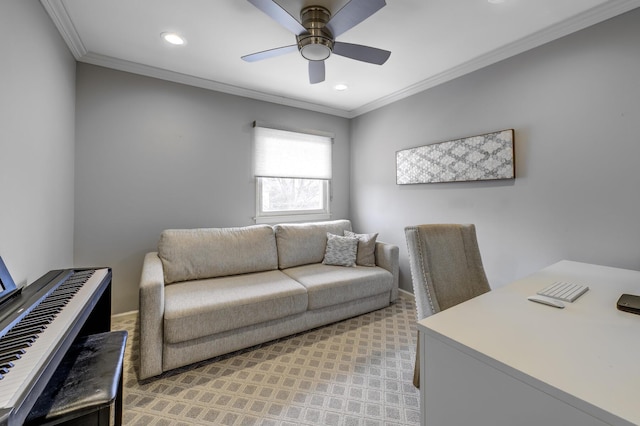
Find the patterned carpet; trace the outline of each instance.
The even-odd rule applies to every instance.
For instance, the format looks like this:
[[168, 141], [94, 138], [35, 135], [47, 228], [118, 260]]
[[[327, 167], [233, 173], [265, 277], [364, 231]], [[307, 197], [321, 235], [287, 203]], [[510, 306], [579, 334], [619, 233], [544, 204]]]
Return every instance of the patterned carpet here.
[[415, 349], [415, 311], [413, 299], [400, 298], [396, 303], [387, 308], [246, 350], [223, 356], [165, 374], [159, 378], [139, 383], [136, 376], [138, 335], [136, 314], [113, 317], [112, 329], [129, 331], [124, 368], [124, 407], [123, 422], [127, 425], [306, 425], [419, 425], [419, 393], [412, 384]]

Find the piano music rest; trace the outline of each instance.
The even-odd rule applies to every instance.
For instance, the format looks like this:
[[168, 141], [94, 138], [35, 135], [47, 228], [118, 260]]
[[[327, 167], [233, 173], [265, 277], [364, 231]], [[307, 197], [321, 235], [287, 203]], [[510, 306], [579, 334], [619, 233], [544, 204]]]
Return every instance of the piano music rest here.
[[127, 331], [114, 331], [91, 335], [79, 338], [68, 351], [43, 392], [39, 397], [26, 420], [25, 425], [49, 425], [54, 424], [77, 425], [110, 425], [110, 408], [115, 400], [115, 425], [122, 425], [122, 375], [124, 353], [127, 337]]

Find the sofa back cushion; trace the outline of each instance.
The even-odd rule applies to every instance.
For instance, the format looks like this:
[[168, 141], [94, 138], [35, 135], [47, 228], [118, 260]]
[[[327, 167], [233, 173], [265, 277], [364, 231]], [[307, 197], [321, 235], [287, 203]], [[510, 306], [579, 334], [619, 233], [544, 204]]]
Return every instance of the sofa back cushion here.
[[162, 262], [165, 284], [177, 282], [272, 270], [277, 269], [278, 265], [276, 243], [273, 228], [267, 225], [256, 225], [247, 227], [225, 228], [175, 229], [166, 230], [161, 233], [158, 249], [158, 254]]
[[351, 231], [351, 223], [347, 220], [336, 220], [332, 221], [298, 224], [280, 224], [274, 226], [277, 245], [278, 259], [278, 264], [280, 269], [284, 269], [297, 266], [322, 262], [324, 257], [327, 239], [327, 233], [335, 234], [342, 236], [345, 230]]

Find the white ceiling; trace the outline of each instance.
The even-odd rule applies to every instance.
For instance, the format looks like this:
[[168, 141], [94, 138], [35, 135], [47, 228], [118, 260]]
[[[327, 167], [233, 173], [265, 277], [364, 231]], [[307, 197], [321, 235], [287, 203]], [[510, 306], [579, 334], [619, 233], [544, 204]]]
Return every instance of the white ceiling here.
[[[367, 64], [335, 55], [326, 60], [326, 82], [313, 85], [308, 83], [307, 62], [297, 52], [259, 62], [249, 63], [239, 59], [243, 55], [295, 43], [295, 36], [245, 0], [40, 0], [78, 61], [239, 95], [351, 118], [558, 38], [640, 6], [640, 0], [506, 0], [500, 4], [492, 4], [485, 0], [387, 0], [387, 5], [357, 26], [338, 37], [338, 41], [362, 44], [392, 51], [390, 59], [382, 66]], [[297, 17], [301, 8], [310, 5], [322, 5], [335, 12], [348, 0], [277, 0], [290, 14]], [[159, 35], [167, 31], [176, 31], [186, 38], [188, 44], [180, 47], [168, 45]], [[332, 88], [338, 83], [346, 83], [350, 90], [339, 92]]]

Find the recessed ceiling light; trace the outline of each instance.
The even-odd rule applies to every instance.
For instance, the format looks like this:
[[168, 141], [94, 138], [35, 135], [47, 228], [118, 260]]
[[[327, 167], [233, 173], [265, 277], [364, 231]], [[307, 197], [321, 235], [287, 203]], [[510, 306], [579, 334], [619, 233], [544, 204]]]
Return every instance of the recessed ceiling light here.
[[348, 86], [345, 84], [338, 84], [334, 86], [334, 89], [338, 91], [344, 91], [348, 90]]
[[161, 34], [161, 36], [165, 41], [173, 45], [183, 45], [186, 43], [185, 39], [178, 34], [177, 33], [169, 32], [165, 32]]
[[505, 0], [488, 0], [489, 3], [493, 4], [497, 4], [504, 3]]

